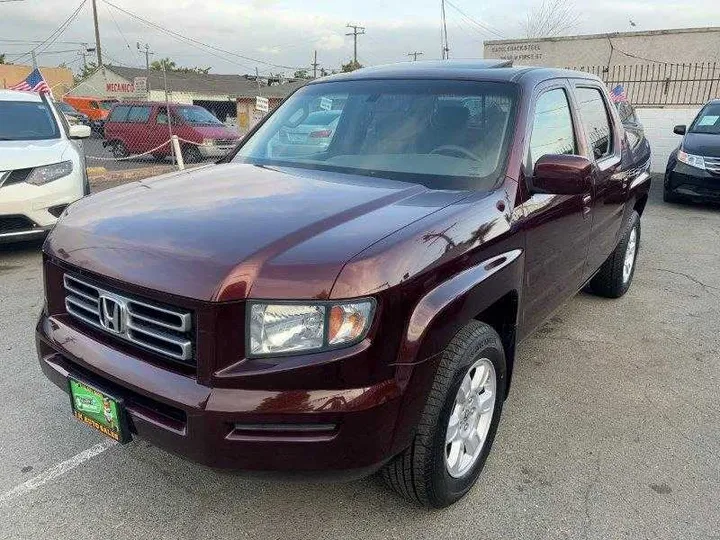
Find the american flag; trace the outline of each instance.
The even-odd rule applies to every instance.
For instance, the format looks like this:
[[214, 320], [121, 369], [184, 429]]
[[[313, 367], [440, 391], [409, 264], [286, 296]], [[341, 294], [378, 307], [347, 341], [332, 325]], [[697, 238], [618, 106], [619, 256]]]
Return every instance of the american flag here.
[[610, 92], [611, 100], [615, 103], [628, 101], [627, 95], [623, 85], [616, 85]]
[[51, 93], [50, 88], [40, 72], [36, 67], [28, 76], [25, 80], [9, 88], [12, 90], [27, 91], [43, 94], [41, 93]]

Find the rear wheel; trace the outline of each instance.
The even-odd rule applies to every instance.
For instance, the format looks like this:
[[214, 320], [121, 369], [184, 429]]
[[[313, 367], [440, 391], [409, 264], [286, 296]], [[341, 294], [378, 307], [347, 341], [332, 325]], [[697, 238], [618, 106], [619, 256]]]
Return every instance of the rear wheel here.
[[448, 506], [463, 497], [473, 486], [481, 472], [491, 448], [502, 410], [506, 377], [506, 367], [504, 351], [500, 337], [489, 325], [474, 320], [458, 333], [445, 350], [415, 436], [411, 446], [391, 461], [383, 470], [383, 478], [388, 485], [403, 497], [420, 505], [438, 508]]
[[613, 252], [590, 282], [589, 287], [592, 292], [600, 296], [611, 298], [617, 298], [623, 296], [631, 285], [634, 274], [640, 243], [640, 235], [641, 231], [639, 214], [633, 210], [630, 220], [626, 225], [621, 240]]
[[115, 158], [124, 158], [129, 156], [128, 150], [122, 141], [116, 141], [112, 143], [112, 153]]

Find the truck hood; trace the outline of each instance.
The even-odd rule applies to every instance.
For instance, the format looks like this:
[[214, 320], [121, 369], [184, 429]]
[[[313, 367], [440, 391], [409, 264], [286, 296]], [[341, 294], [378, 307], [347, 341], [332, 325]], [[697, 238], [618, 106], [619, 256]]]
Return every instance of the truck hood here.
[[379, 240], [417, 220], [468, 196], [468, 192], [428, 190], [420, 185], [366, 177], [293, 168], [274, 168], [243, 164], [223, 164], [204, 167], [126, 185], [94, 195], [72, 205], [48, 238], [44, 248], [50, 256], [104, 276], [166, 293], [209, 301], [236, 300], [249, 297], [286, 299], [327, 298], [342, 267], [353, 256]]
[[720, 157], [720, 135], [716, 134], [702, 133], [694, 133], [690, 132], [685, 135], [682, 142], [682, 148], [686, 153], [709, 157]]
[[4, 171], [42, 166], [59, 162], [63, 160], [63, 156], [67, 150], [69, 142], [64, 139], [51, 139], [53, 140], [31, 141], [0, 141], [0, 171]]

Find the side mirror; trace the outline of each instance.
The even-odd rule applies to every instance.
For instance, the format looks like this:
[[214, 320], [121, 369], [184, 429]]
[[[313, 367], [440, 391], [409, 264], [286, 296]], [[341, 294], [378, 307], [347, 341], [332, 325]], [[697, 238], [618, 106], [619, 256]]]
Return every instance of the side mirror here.
[[536, 163], [532, 180], [532, 191], [539, 193], [570, 195], [584, 194], [591, 188], [590, 176], [593, 164], [585, 157], [574, 155], [549, 154], [541, 157]]
[[687, 130], [686, 125], [676, 125], [673, 130], [674, 133], [678, 135], [685, 135]]
[[81, 139], [90, 137], [91, 133], [91, 129], [90, 126], [83, 125], [79, 124], [69, 125], [69, 131], [68, 135], [70, 139]]

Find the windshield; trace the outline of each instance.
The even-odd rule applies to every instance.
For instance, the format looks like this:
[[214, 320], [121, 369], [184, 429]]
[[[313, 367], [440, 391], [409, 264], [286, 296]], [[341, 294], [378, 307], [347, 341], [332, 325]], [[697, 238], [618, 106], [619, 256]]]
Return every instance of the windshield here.
[[176, 112], [185, 123], [196, 125], [214, 125], [223, 124], [218, 119], [204, 108], [197, 106], [191, 107], [180, 107], [176, 109]]
[[78, 114], [78, 112], [73, 107], [68, 104], [64, 102], [56, 102], [56, 105], [59, 110], [64, 113], [69, 114]]
[[695, 133], [720, 134], [720, 103], [714, 103], [708, 105], [701, 110], [691, 126], [689, 131]]
[[113, 100], [109, 100], [111, 101], [101, 101], [100, 100], [99, 105], [102, 110], [107, 110], [109, 111], [117, 101]]
[[[364, 81], [332, 82], [309, 85], [292, 95], [240, 149], [234, 160], [238, 162], [292, 166], [389, 178], [422, 184], [435, 189], [490, 189], [502, 170], [508, 149], [516, 99], [515, 86], [507, 83], [427, 80], [368, 80]], [[306, 133], [304, 126], [319, 128]]]
[[9, 101], [0, 101], [0, 140], [10, 141], [17, 140], [42, 140], [60, 138], [59, 128], [50, 110], [44, 102]]

